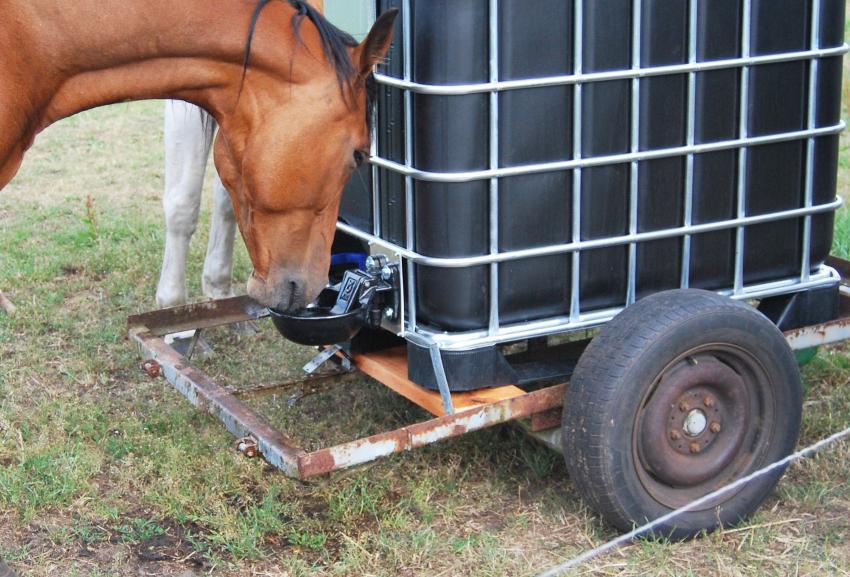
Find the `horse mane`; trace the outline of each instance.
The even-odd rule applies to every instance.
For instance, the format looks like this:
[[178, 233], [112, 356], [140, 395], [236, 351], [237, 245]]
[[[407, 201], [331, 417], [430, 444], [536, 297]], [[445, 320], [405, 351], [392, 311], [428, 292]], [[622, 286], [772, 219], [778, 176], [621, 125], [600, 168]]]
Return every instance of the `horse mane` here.
[[[358, 42], [349, 34], [336, 27], [309, 3], [303, 0], [283, 0], [296, 9], [291, 22], [298, 44], [304, 44], [300, 31], [305, 18], [311, 21], [319, 32], [325, 57], [334, 68], [341, 88], [348, 87], [350, 90], [352, 81], [357, 71], [349, 53], [348, 49], [357, 46]], [[276, 0], [259, 0], [251, 18], [243, 63], [242, 83], [244, 84], [248, 69], [254, 36], [259, 18], [264, 8]]]

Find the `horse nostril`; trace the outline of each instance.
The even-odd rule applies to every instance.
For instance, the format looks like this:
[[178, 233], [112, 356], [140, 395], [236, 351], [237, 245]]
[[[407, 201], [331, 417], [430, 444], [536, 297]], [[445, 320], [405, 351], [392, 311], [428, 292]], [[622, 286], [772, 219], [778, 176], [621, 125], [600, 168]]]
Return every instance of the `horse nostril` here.
[[306, 305], [304, 296], [306, 283], [302, 279], [296, 278], [290, 278], [285, 284], [285, 291], [283, 300], [284, 310], [288, 310], [290, 311], [302, 308]]

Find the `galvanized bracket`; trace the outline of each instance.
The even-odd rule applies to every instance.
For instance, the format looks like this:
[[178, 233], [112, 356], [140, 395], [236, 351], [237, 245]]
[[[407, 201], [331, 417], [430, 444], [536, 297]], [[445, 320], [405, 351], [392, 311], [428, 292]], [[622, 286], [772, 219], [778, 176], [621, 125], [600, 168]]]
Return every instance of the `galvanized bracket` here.
[[454, 414], [455, 411], [451, 396], [450, 388], [442, 359], [440, 348], [437, 343], [432, 343], [429, 349], [430, 356], [436, 380], [442, 400], [445, 413], [448, 415]]
[[302, 369], [306, 374], [310, 375], [316, 372], [316, 370], [336, 355], [342, 351], [342, 347], [337, 344], [325, 348], [320, 352], [309, 362]]

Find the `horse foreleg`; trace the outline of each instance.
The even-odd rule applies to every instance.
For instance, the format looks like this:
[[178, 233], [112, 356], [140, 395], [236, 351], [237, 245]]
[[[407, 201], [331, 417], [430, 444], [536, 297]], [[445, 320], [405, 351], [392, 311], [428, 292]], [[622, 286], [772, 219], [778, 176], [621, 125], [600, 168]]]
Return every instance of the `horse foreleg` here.
[[[22, 141], [14, 141], [5, 146], [0, 138], [0, 190], [2, 190], [16, 175], [22, 163], [26, 147]], [[32, 138], [29, 139], [31, 144]]]
[[236, 223], [230, 196], [217, 175], [213, 189], [214, 193], [212, 219], [209, 239], [202, 280], [203, 294], [212, 299], [226, 298], [233, 296], [232, 285], [233, 255]]
[[165, 116], [165, 144], [166, 150], [165, 191], [163, 202], [166, 224], [166, 239], [162, 271], [157, 291], [157, 303], [162, 307], [178, 306], [188, 301], [186, 285], [186, 266], [190, 240], [197, 227], [203, 182], [210, 147], [211, 137], [196, 107], [180, 102], [167, 102]]

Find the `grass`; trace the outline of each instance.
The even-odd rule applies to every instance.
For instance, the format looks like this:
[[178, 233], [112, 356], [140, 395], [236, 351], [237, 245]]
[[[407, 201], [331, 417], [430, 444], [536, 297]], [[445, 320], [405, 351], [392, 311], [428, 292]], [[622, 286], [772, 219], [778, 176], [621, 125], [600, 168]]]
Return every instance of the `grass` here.
[[[152, 308], [162, 248], [160, 104], [142, 103], [102, 108], [62, 122], [42, 135], [17, 179], [0, 197], [0, 286], [20, 309], [14, 317], [0, 315], [0, 554], [24, 575], [273, 575], [486, 576], [525, 575], [575, 555], [615, 535], [580, 503], [560, 459], [509, 427], [485, 431], [312, 482], [291, 481], [259, 461], [248, 461], [232, 450], [233, 440], [216, 421], [200, 414], [162, 382], [149, 380], [137, 370], [138, 358], [124, 331], [127, 315]], [[682, 544], [645, 540], [587, 566], [583, 575], [846, 575], [850, 560], [850, 450], [846, 443], [791, 469], [764, 506], [746, 525]], [[364, 380], [313, 392], [301, 398], [284, 395], [254, 400], [275, 423], [317, 445], [386, 430], [422, 418], [421, 412], [375, 383]], [[267, 325], [249, 339], [223, 330], [208, 335], [218, 354], [202, 364], [215, 379], [233, 386], [280, 381], [295, 373], [311, 352], [282, 343]], [[802, 443], [807, 444], [850, 424], [850, 347], [825, 349], [803, 373], [808, 387]], [[197, 295], [209, 210], [206, 206], [191, 256], [190, 290]], [[835, 252], [850, 258], [850, 210], [844, 208], [837, 217]], [[841, 194], [850, 198], [850, 141], [844, 136], [841, 145]], [[251, 267], [241, 245], [236, 258], [237, 285], [242, 287]]]

